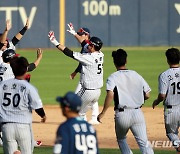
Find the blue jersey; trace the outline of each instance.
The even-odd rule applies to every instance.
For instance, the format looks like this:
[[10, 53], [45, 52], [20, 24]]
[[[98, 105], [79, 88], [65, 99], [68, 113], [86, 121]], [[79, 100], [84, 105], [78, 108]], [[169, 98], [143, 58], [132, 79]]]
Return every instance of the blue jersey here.
[[98, 143], [96, 135], [96, 132], [92, 125], [87, 122], [83, 120], [79, 117], [75, 117], [77, 118], [71, 118], [66, 121], [60, 125], [57, 131], [57, 135], [55, 144], [54, 149], [54, 154], [95, 154], [99, 153], [98, 148]]

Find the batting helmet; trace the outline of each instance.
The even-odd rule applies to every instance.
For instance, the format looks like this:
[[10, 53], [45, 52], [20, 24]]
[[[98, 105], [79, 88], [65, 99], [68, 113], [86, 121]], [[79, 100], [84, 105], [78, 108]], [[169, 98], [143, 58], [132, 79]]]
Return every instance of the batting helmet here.
[[94, 45], [95, 50], [98, 51], [100, 50], [103, 44], [103, 42], [101, 41], [102, 40], [97, 37], [92, 37], [90, 38], [90, 42], [93, 46]]
[[4, 51], [2, 55], [2, 58], [5, 63], [10, 62], [11, 59], [15, 56], [16, 56], [16, 55], [15, 51], [11, 49], [8, 49]]

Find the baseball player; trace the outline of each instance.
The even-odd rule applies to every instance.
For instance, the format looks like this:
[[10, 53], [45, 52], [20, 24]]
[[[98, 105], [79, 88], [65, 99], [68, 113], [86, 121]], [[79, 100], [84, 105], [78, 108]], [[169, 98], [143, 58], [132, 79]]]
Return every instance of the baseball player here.
[[2, 125], [3, 143], [3, 149], [5, 154], [11, 154], [15, 151], [18, 150], [18, 146], [19, 146], [22, 154], [31, 154], [33, 153], [34, 139], [33, 141], [32, 126], [31, 128], [32, 122], [32, 110], [36, 110], [34, 111], [41, 117], [41, 121], [44, 122], [46, 121], [46, 116], [43, 107], [42, 102], [40, 98], [36, 88], [26, 81], [24, 79], [25, 75], [27, 71], [28, 63], [27, 59], [23, 57], [14, 57], [10, 62], [11, 67], [14, 74], [15, 78], [0, 82], [0, 121]]
[[[77, 94], [81, 97], [83, 103], [81, 109], [79, 113], [81, 117], [85, 120], [86, 116], [86, 112], [90, 109], [93, 104], [98, 101], [99, 98], [101, 93], [101, 88], [103, 85], [103, 61], [104, 55], [100, 50], [103, 44], [101, 40], [97, 37], [91, 37], [91, 38], [87, 44], [84, 40], [84, 44], [85, 42], [88, 47], [89, 52], [85, 54], [82, 54], [78, 52], [74, 52], [68, 48], [58, 42], [55, 37], [53, 31], [50, 31], [48, 36], [49, 36], [50, 41], [61, 51], [67, 56], [76, 60], [82, 64], [82, 71], [80, 75], [80, 82], [82, 86], [80, 90]], [[70, 29], [72, 35], [73, 33], [73, 36], [76, 32], [74, 30]]]
[[[84, 46], [85, 43], [81, 43], [85, 40], [87, 42], [89, 41], [90, 37], [90, 30], [87, 28], [83, 27], [78, 30], [77, 34], [74, 35], [81, 45], [82, 46], [80, 54], [81, 53], [88, 53], [88, 46]], [[98, 120], [97, 122], [97, 117], [99, 113], [99, 109], [98, 102], [96, 102], [92, 105], [91, 110], [92, 108], [92, 116], [90, 121], [88, 122], [93, 125], [99, 124]], [[81, 73], [82, 66], [80, 62], [78, 66], [76, 69], [75, 69], [73, 73], [71, 73], [70, 78], [73, 79], [74, 79], [74, 78], [78, 72]], [[78, 93], [82, 86], [81, 87], [81, 82], [78, 82], [77, 89], [76, 87], [75, 93]], [[73, 25], [72, 24], [71, 22], [69, 25], [68, 23], [69, 28], [74, 29]]]
[[151, 90], [149, 86], [145, 80], [136, 72], [132, 70], [128, 70], [126, 67], [127, 59], [127, 53], [123, 49], [119, 49], [116, 51], [112, 51], [112, 55], [115, 67], [116, 67], [117, 71], [111, 74], [108, 78], [106, 84], [106, 90], [107, 92], [102, 112], [98, 116], [98, 121], [100, 122], [114, 98], [115, 124], [115, 129], [117, 141], [122, 154], [133, 154], [129, 147], [126, 140], [126, 136], [130, 128], [139, 146], [142, 153], [145, 154], [152, 154], [154, 153], [148, 141], [144, 116], [141, 107], [144, 102], [144, 98], [147, 99], [149, 98], [149, 93]]
[[[7, 50], [3, 52], [2, 57], [3, 61], [0, 65], [0, 81], [6, 80], [9, 79], [14, 78], [14, 75], [10, 66], [10, 60], [15, 57], [18, 56], [19, 56], [19, 55], [15, 53], [15, 51], [11, 49], [7, 49]], [[29, 64], [28, 67], [27, 72], [30, 72], [34, 70], [39, 64], [42, 58], [43, 51], [39, 48], [37, 51], [37, 58], [34, 62]], [[26, 74], [25, 78], [29, 77]], [[28, 78], [28, 81], [30, 81], [30, 78]]]
[[[0, 82], [3, 81], [14, 78], [14, 75], [12, 69], [10, 65], [10, 60], [15, 57], [19, 55], [15, 53], [15, 51], [11, 49], [8, 49], [4, 51], [2, 55], [3, 62], [0, 65]], [[30, 63], [27, 70], [28, 72], [32, 71], [39, 65], [40, 61], [42, 58], [43, 51], [40, 49], [38, 49], [37, 52], [37, 58], [34, 63]], [[36, 141], [34, 141], [34, 146], [37, 147], [41, 145], [42, 143], [42, 141], [38, 140]], [[30, 74], [26, 74], [25, 77], [25, 81], [26, 79], [29, 83], [30, 81]], [[3, 144], [2, 137], [2, 135], [0, 135], [1, 146]]]
[[159, 89], [159, 93], [156, 100], [155, 99], [152, 105], [153, 109], [161, 102], [163, 101], [164, 109], [164, 120], [166, 132], [166, 134], [170, 141], [172, 141], [173, 145], [180, 154], [180, 139], [178, 135], [178, 131], [180, 124], [180, 76], [180, 70], [179, 66], [180, 56], [180, 51], [176, 48], [169, 48], [166, 52], [165, 54], [167, 59], [167, 62], [169, 66], [169, 69], [168, 69], [159, 75], [159, 80], [158, 78], [159, 86], [158, 84]]
[[[16, 49], [15, 45], [20, 41], [25, 33], [29, 27], [29, 21], [27, 18], [26, 25], [21, 29], [23, 30], [18, 31], [20, 32], [16, 34], [10, 42], [7, 38], [7, 35], [9, 31], [11, 28], [10, 22], [8, 19], [6, 22], [6, 27], [3, 34], [0, 34], [0, 58], [2, 55], [3, 51], [8, 50], [6, 49], [11, 49], [16, 50]], [[0, 63], [3, 62], [1, 57], [0, 59]]]
[[60, 153], [67, 154], [95, 154], [99, 153], [98, 147], [98, 143], [97, 139], [96, 132], [92, 125], [85, 121], [80, 118], [79, 117], [78, 113], [81, 108], [82, 102], [80, 97], [76, 94], [72, 92], [67, 92], [65, 96], [63, 97], [57, 97], [57, 100], [60, 104], [63, 116], [64, 116], [68, 119], [60, 125], [57, 131], [56, 135], [56, 139], [53, 151], [54, 154], [62, 154]]

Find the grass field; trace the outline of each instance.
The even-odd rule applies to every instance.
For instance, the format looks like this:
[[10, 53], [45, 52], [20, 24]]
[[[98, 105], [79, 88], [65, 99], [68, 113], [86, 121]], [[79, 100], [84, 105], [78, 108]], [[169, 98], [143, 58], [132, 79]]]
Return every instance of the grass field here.
[[[51, 147], [37, 147], [39, 148], [35, 148], [33, 153], [36, 154], [52, 154], [53, 152], [53, 148]], [[100, 154], [120, 154], [120, 150], [118, 149], [100, 149]], [[159, 150], [155, 150], [154, 153], [157, 154], [176, 154], [176, 153], [175, 151]], [[138, 150], [132, 150], [133, 152], [133, 154], [139, 154], [142, 153]], [[0, 154], [3, 154], [3, 150], [1, 146], [0, 149]]]
[[[54, 48], [55, 49], [44, 49], [43, 59], [38, 67], [35, 71], [31, 72], [32, 77], [30, 82], [37, 88], [42, 99], [44, 104], [52, 105], [57, 104], [55, 100], [56, 96], [60, 95], [64, 95], [68, 90], [74, 91], [79, 80], [79, 74], [74, 80], [70, 80], [69, 76], [74, 70], [77, 66], [78, 62], [65, 56], [65, 55]], [[136, 71], [144, 77], [149, 84], [152, 90], [151, 94], [151, 98], [145, 103], [145, 106], [151, 106], [152, 102], [156, 97], [158, 92], [157, 89], [157, 83], [158, 75], [162, 72], [168, 68], [167, 62], [164, 54], [167, 47], [124, 47], [128, 54], [128, 62], [127, 66], [128, 68]], [[105, 48], [105, 46], [102, 50], [105, 56], [104, 61], [104, 86], [102, 89], [102, 93], [99, 102], [100, 105], [102, 105], [106, 94], [105, 87], [106, 79], [111, 73], [115, 71], [115, 68], [113, 64], [111, 55], [112, 51], [118, 48]], [[21, 49], [16, 52], [28, 58], [29, 62], [33, 62], [36, 57], [36, 49], [26, 50], [28, 49]], [[52, 147], [38, 147], [40, 148], [35, 148], [34, 153], [37, 154], [48, 154], [52, 153]], [[100, 149], [100, 154], [116, 154], [120, 153], [119, 149]], [[169, 151], [155, 150], [155, 154], [175, 154], [175, 151]], [[133, 150], [133, 154], [138, 154], [141, 152], [138, 150]], [[79, 51], [79, 48], [72, 48], [76, 51]], [[2, 148], [0, 148], [0, 153], [3, 153]]]
[[[55, 99], [56, 95], [63, 95], [70, 90], [74, 91], [79, 80], [79, 73], [74, 80], [70, 80], [69, 76], [74, 70], [77, 66], [78, 62], [66, 56], [62, 53], [55, 49], [46, 49], [44, 51], [43, 58], [40, 64], [36, 70], [30, 73], [32, 76], [31, 83], [36, 86], [39, 92], [44, 104], [56, 104]], [[136, 71], [144, 77], [149, 84], [152, 90], [151, 94], [151, 98], [145, 103], [145, 106], [151, 106], [152, 101], [154, 100], [157, 94], [157, 83], [158, 75], [163, 71], [169, 67], [166, 63], [166, 59], [164, 54], [167, 47], [141, 47], [137, 48], [127, 47], [123, 48], [128, 52], [128, 62], [127, 66], [128, 68]], [[111, 54], [113, 50], [118, 48], [103, 48], [102, 50], [105, 56], [104, 59], [104, 86], [102, 89], [102, 94], [98, 103], [102, 106], [106, 92], [105, 89], [106, 85], [105, 85], [107, 77], [116, 70], [113, 64]], [[17, 51], [19, 53], [23, 56], [27, 57], [30, 63], [36, 58], [36, 49], [30, 50], [25, 49]], [[76, 51], [78, 51], [81, 49], [76, 48], [72, 48]]]

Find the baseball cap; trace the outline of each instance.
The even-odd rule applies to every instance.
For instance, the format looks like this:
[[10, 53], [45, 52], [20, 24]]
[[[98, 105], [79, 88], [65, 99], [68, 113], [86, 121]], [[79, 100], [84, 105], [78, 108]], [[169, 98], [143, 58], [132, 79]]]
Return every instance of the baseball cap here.
[[82, 103], [81, 99], [78, 95], [73, 92], [69, 91], [71, 92], [68, 92], [64, 95], [66, 96], [58, 96], [56, 99], [56, 101], [63, 105], [67, 106], [73, 111], [79, 111], [81, 108]]
[[81, 35], [85, 34], [88, 35], [86, 34], [90, 35], [90, 30], [88, 28], [82, 27], [84, 28], [80, 28], [77, 33], [77, 34], [81, 36]]

